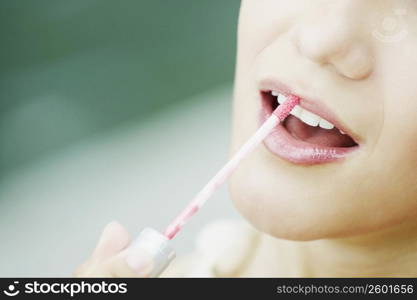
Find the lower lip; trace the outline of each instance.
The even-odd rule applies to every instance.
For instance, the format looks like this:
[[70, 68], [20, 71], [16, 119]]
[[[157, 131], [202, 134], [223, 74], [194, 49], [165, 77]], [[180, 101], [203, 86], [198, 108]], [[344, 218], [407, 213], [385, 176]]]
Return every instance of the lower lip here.
[[[335, 162], [343, 160], [358, 149], [358, 146], [350, 147], [327, 147], [318, 145], [314, 145], [294, 138], [281, 123], [276, 127], [272, 131], [264, 141], [264, 143], [267, 149], [274, 154], [287, 161], [295, 164], [308, 165], [322, 164], [324, 163]], [[265, 105], [262, 105], [260, 120], [261, 124], [268, 118], [271, 113]]]

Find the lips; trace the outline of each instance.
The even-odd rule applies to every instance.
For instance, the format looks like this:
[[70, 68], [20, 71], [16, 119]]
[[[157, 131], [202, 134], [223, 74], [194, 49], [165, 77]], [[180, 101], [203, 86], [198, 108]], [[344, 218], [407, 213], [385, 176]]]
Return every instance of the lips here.
[[[359, 145], [351, 135], [349, 130], [340, 124], [340, 123], [329, 110], [320, 105], [300, 97], [300, 105], [294, 108], [289, 117], [282, 123], [278, 125], [264, 141], [265, 146], [274, 154], [291, 163], [311, 165], [340, 161], [358, 149]], [[288, 92], [288, 89], [279, 87], [275, 86], [265, 87], [261, 90], [261, 116], [260, 121], [263, 123], [288, 95], [298, 96]]]

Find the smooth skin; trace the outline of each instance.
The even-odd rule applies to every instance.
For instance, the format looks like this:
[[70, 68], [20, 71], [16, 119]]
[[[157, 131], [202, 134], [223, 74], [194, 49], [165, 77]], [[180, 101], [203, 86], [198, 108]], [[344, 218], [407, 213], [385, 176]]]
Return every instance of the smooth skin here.
[[[259, 95], [259, 82], [266, 78], [276, 79], [290, 86], [293, 90], [308, 94], [325, 103], [358, 138], [360, 149], [344, 161], [311, 166], [298, 165], [285, 161], [268, 151], [263, 145], [241, 164], [232, 179], [230, 189], [233, 202], [240, 213], [261, 232], [261, 242], [254, 257], [240, 276], [319, 277], [393, 276], [417, 276], [417, 83], [417, 1], [403, 0], [243, 0], [240, 15], [234, 105], [232, 151], [236, 151], [258, 129]], [[77, 276], [143, 276], [144, 272], [133, 272], [121, 258], [128, 243], [127, 232], [118, 224], [119, 234], [107, 234], [105, 242], [101, 242], [90, 260], [79, 269]]]
[[309, 94], [312, 99], [320, 99], [358, 138], [361, 148], [344, 161], [312, 166], [296, 165], [283, 160], [261, 147], [241, 165], [232, 179], [231, 188], [232, 200], [237, 208], [256, 228], [265, 233], [258, 254], [244, 276], [417, 276], [417, 87], [415, 80], [417, 73], [417, 2], [393, 0], [244, 0], [241, 7], [234, 106], [233, 148], [235, 152], [258, 127], [259, 95], [259, 81], [270, 78], [282, 81], [296, 91]]
[[149, 274], [152, 268], [152, 262], [147, 253], [134, 253], [135, 256], [139, 256], [141, 260], [141, 265], [133, 267], [127, 264], [128, 248], [131, 241], [130, 235], [124, 227], [117, 222], [110, 222], [104, 229], [98, 242], [96, 247], [91, 256], [88, 260], [76, 269], [73, 275], [76, 277], [107, 277], [105, 278], [114, 277], [118, 278], [123, 277], [148, 277]]

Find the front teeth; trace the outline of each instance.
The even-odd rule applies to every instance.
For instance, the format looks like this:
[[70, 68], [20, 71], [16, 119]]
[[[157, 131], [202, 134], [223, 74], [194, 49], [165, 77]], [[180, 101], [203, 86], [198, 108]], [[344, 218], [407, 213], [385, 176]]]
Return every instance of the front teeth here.
[[277, 96], [277, 100], [279, 104], [283, 104], [286, 100], [288, 98], [284, 95], [280, 94]]
[[319, 125], [321, 128], [325, 129], [329, 129], [329, 130], [334, 128], [334, 125], [326, 120], [325, 119], [321, 119]]
[[[313, 127], [320, 126], [321, 128], [330, 130], [334, 128], [334, 125], [326, 120], [309, 111], [304, 109], [298, 105], [297, 105], [291, 110], [290, 114], [296, 117], [308, 125]], [[275, 91], [272, 91], [271, 94], [275, 97], [277, 97], [277, 100], [279, 104], [281, 104], [285, 102], [287, 98], [286, 96]]]
[[310, 112], [304, 109], [303, 108], [299, 118], [305, 123], [309, 125], [314, 127], [318, 126], [321, 118], [313, 113]]

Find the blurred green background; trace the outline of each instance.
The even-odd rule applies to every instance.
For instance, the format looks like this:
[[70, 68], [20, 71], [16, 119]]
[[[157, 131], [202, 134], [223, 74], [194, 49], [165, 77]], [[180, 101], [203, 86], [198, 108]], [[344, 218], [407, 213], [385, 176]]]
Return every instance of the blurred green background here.
[[[227, 159], [230, 136], [231, 97], [235, 58], [236, 32], [239, 0], [196, 1], [192, 0], [70, 0], [3, 0], [0, 5], [2, 35], [0, 91], [1, 95], [0, 124], [0, 240], [0, 276], [70, 276], [74, 269], [90, 255], [105, 224], [116, 219], [125, 226], [134, 237], [142, 227], [149, 226], [162, 230]], [[224, 186], [174, 241], [178, 256], [191, 251], [197, 235], [204, 225], [216, 219], [236, 217]]]
[[240, 0], [219, 0], [203, 1], [181, 0], [172, 1], [160, 0], [79, 0], [75, 1], [61, 0], [8, 0], [1, 3], [1, 27], [3, 41], [0, 49], [1, 69], [0, 91], [1, 95], [0, 165], [3, 175], [14, 168], [30, 162], [77, 141], [116, 127], [127, 120], [147, 118], [157, 111], [178, 103], [190, 97], [217, 85], [232, 81], [235, 57], [236, 25]]

